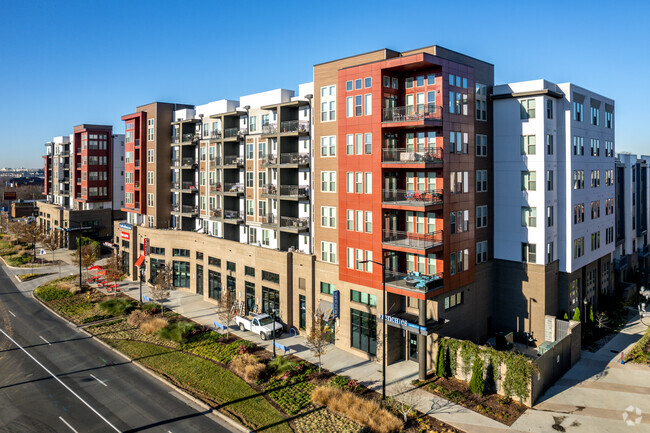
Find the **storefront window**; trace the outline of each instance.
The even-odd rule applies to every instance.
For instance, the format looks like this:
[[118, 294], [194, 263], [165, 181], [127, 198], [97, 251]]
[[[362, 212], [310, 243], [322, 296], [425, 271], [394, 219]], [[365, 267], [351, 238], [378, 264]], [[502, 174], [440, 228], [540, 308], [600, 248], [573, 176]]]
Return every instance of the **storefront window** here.
[[190, 288], [190, 266], [189, 262], [173, 261], [173, 283], [174, 287]]
[[208, 296], [212, 299], [219, 301], [221, 300], [221, 291], [222, 287], [221, 278], [221, 273], [210, 270], [208, 272]]
[[263, 286], [262, 289], [262, 312], [270, 315], [273, 311], [278, 315], [280, 307], [280, 302], [279, 291]]
[[352, 347], [362, 350], [372, 355], [376, 355], [377, 348], [376, 333], [376, 316], [369, 313], [353, 309], [351, 309], [351, 343]]

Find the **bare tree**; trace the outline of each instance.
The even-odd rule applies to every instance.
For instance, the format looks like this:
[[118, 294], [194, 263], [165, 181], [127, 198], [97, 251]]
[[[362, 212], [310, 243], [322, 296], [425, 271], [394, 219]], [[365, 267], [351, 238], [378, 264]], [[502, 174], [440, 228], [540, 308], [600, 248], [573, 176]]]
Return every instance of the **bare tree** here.
[[161, 306], [162, 313], [164, 316], [164, 308], [162, 301], [170, 296], [170, 291], [174, 289], [173, 280], [173, 271], [170, 265], [165, 265], [159, 269], [153, 283], [151, 290], [153, 299]]
[[[123, 271], [122, 265], [116, 252], [114, 252], [108, 260], [104, 268], [106, 272], [106, 277], [108, 281], [112, 281], [115, 285], [115, 283], [124, 279], [125, 275]], [[115, 294], [118, 291], [114, 291]]]
[[[55, 250], [59, 247], [59, 242], [58, 235], [56, 230], [51, 230], [48, 234], [43, 237], [42, 241], [42, 245], [48, 250], [52, 253], [52, 265], [55, 261]], [[59, 263], [59, 278], [61, 278], [60, 271], [61, 267]]]
[[91, 244], [87, 244], [81, 246], [72, 256], [75, 263], [78, 264], [81, 259], [81, 267], [85, 268], [86, 272], [86, 282], [88, 277], [88, 268], [94, 264], [98, 259], [95, 248]]
[[325, 319], [325, 313], [317, 309], [312, 322], [312, 325], [306, 335], [306, 345], [310, 350], [318, 359], [319, 374], [321, 371], [321, 358], [329, 349], [330, 344], [334, 337], [334, 332]]
[[417, 407], [424, 399], [422, 393], [413, 387], [412, 387], [405, 381], [401, 381], [392, 386], [391, 389], [393, 395], [390, 401], [391, 407], [400, 414], [402, 415], [404, 424], [408, 421], [408, 417], [413, 414]]
[[609, 321], [609, 319], [603, 311], [596, 316], [596, 320], [595, 320], [597, 328], [599, 329], [599, 334], [602, 334], [602, 330], [606, 327]]
[[226, 337], [230, 336], [229, 335], [229, 328], [230, 324], [234, 319], [236, 315], [235, 306], [237, 301], [234, 292], [230, 290], [226, 289], [222, 289], [222, 293], [221, 297], [219, 301], [220, 310], [220, 316], [225, 323], [226, 329]]

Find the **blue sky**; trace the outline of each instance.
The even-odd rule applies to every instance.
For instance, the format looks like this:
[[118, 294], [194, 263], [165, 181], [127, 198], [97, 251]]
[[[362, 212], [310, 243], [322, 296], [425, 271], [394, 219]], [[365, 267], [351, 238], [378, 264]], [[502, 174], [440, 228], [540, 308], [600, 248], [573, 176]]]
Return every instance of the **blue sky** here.
[[543, 78], [556, 82], [570, 81], [616, 100], [616, 150], [650, 154], [650, 138], [641, 131], [650, 113], [641, 106], [638, 94], [650, 71], [650, 27], [646, 22], [650, 9], [650, 1], [556, 1], [534, 2], [496, 1], [336, 1], [205, 1], [28, 1], [0, 0], [0, 166], [42, 167], [43, 143], [55, 136], [69, 134], [74, 125], [82, 123], [114, 124], [116, 131], [124, 131], [120, 116], [135, 111], [135, 106], [154, 101], [199, 104], [280, 87], [296, 89], [298, 83], [311, 81], [312, 64], [382, 48], [405, 50], [436, 44], [494, 63], [496, 83]]

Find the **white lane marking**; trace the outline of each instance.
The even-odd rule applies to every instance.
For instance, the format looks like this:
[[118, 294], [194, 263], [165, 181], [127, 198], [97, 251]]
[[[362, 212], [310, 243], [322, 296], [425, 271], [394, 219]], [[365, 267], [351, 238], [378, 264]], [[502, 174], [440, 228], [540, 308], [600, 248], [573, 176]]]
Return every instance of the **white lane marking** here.
[[60, 416], [59, 415], [59, 419], [68, 427], [75, 433], [78, 433], [76, 429], [75, 429], [67, 422]]
[[8, 310], [9, 314], [10, 314], [14, 317], [16, 317], [16, 316], [12, 311]]
[[102, 381], [92, 374], [89, 375], [92, 377], [104, 386], [107, 387], [107, 384]]
[[44, 337], [40, 336], [39, 337], [49, 345], [50, 345], [52, 344], [48, 342]]
[[0, 332], [19, 348], [37, 364], [49, 374], [65, 388], [79, 400], [108, 425], [115, 431], [119, 433], [123, 433], [113, 425], [95, 409], [88, 403], [84, 400], [69, 387], [65, 384], [56, 376], [25, 349], [21, 346], [10, 336], [0, 327]]

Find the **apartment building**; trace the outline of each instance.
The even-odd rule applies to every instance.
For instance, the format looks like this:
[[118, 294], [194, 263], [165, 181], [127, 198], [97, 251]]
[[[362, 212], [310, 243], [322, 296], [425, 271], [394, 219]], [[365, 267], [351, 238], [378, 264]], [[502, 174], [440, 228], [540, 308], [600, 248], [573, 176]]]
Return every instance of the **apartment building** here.
[[614, 256], [614, 268], [616, 276], [616, 283], [632, 280], [637, 269], [645, 269], [648, 264], [647, 258], [650, 254], [650, 250], [647, 233], [650, 215], [648, 208], [650, 202], [649, 198], [648, 179], [649, 174], [647, 165], [650, 157], [643, 155], [639, 157], [628, 153], [619, 153], [616, 158], [616, 181], [615, 204], [616, 223], [615, 227], [616, 245]]
[[494, 255], [498, 277], [495, 281], [497, 329], [532, 333], [540, 344], [544, 339], [544, 315], [563, 317], [578, 308], [583, 312], [591, 306], [597, 307], [599, 294], [609, 292], [613, 286], [612, 254], [615, 248], [614, 101], [571, 83], [555, 84], [542, 79], [496, 86], [492, 94], [494, 115]]
[[119, 210], [124, 201], [122, 166], [124, 155], [124, 135], [112, 133], [112, 125], [102, 125], [80, 124], [73, 128], [73, 133], [68, 136], [55, 137], [51, 142], [45, 143], [46, 150], [45, 189], [46, 201], [38, 204], [38, 222], [45, 231], [55, 230], [59, 233], [62, 247], [75, 248], [77, 237], [83, 234], [92, 236], [98, 239], [112, 239], [113, 221], [122, 219], [123, 215]]

